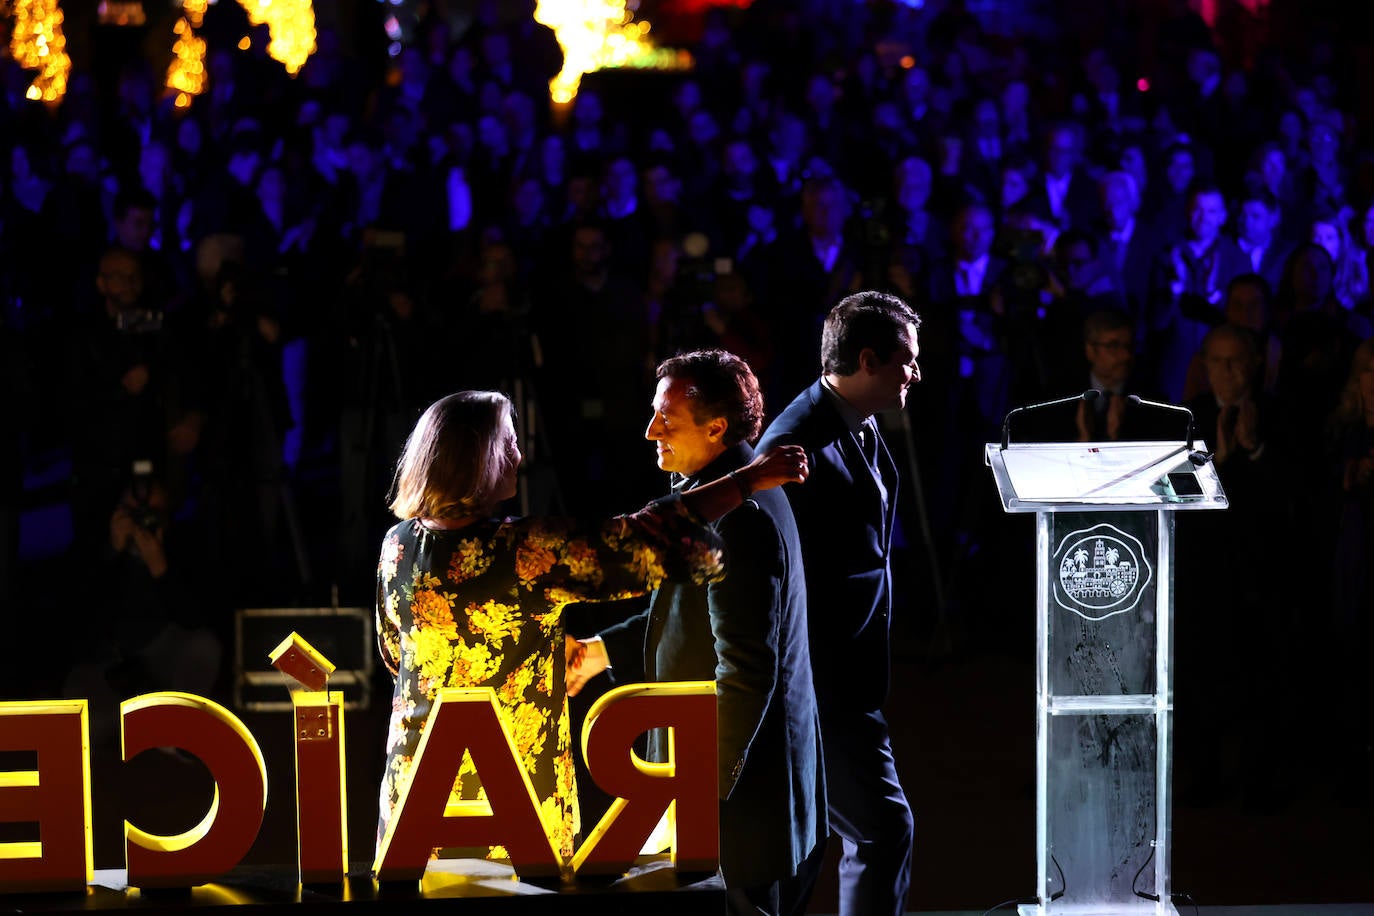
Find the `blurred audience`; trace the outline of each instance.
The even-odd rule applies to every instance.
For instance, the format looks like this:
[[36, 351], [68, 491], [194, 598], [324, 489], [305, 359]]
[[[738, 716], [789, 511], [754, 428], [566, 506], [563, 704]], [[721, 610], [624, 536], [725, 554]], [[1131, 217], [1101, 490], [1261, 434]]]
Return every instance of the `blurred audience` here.
[[[103, 569], [113, 552], [151, 584], [160, 561], [148, 528], [112, 517], [137, 462], [151, 462], [159, 482], [159, 527], [170, 577], [215, 575], [224, 605], [369, 604], [394, 440], [426, 402], [460, 387], [497, 386], [513, 395], [529, 460], [524, 513], [595, 510], [656, 496], [662, 485], [638, 452], [654, 363], [683, 348], [722, 346], [748, 359], [775, 405], [817, 373], [818, 319], [857, 287], [896, 291], [922, 313], [922, 384], [908, 407], [926, 498], [901, 504], [900, 532], [920, 531], [924, 510], [949, 582], [970, 581], [979, 552], [1001, 551], [979, 452], [1011, 406], [1095, 389], [1109, 393], [1071, 409], [1056, 430], [1066, 440], [1178, 434], [1135, 427], [1122, 394], [1190, 401], [1234, 504], [1218, 531], [1241, 591], [1271, 597], [1252, 649], [1284, 632], [1272, 602], [1319, 609], [1353, 646], [1368, 632], [1366, 402], [1374, 182], [1352, 74], [1300, 38], [1322, 22], [1305, 10], [1290, 41], [1266, 55], [1194, 15], [1168, 20], [1148, 42], [1119, 38], [1145, 27], [1109, 4], [1095, 39], [1054, 30], [1038, 39], [997, 32], [965, 3], [926, 13], [889, 0], [852, 5], [820, 27], [770, 1], [713, 10], [700, 34], [695, 73], [587, 73], [571, 106], [552, 105], [546, 85], [562, 56], [526, 3], [484, 5], [469, 23], [424, 6], [415, 40], [394, 57], [368, 57], [323, 19], [316, 54], [294, 81], [255, 44], [243, 53], [207, 27], [207, 89], [185, 110], [171, 106], [148, 65], [132, 60], [105, 89], [76, 71], [66, 101], [50, 110], [23, 98], [25, 80], [6, 77], [0, 112], [0, 343], [16, 441], [0, 474], [0, 595], [55, 611], [46, 582], [66, 568]], [[1251, 516], [1257, 488], [1298, 468], [1327, 485], [1283, 490]], [[936, 617], [920, 589], [898, 594], [920, 639]], [[947, 619], [968, 621], [987, 593], [954, 587]], [[1302, 544], [1282, 563], [1243, 558], [1295, 532]], [[122, 653], [133, 660], [153, 650], [164, 627]], [[151, 613], [130, 599], [116, 613], [132, 625]], [[53, 526], [48, 537], [17, 543], [23, 525]], [[893, 557], [926, 545], [898, 536]]]

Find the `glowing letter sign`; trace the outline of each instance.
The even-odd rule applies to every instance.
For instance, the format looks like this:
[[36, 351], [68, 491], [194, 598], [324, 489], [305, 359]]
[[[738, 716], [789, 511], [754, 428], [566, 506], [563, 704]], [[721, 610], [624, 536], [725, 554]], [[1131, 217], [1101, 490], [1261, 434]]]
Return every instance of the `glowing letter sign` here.
[[[379, 880], [420, 879], [434, 846], [464, 847], [505, 844], [515, 868], [521, 875], [558, 875], [560, 858], [541, 821], [538, 803], [508, 732], [502, 726], [492, 688], [472, 689], [446, 688], [439, 691], [414, 759], [411, 781], [402, 791], [386, 833], [379, 846], [373, 869]], [[470, 753], [487, 794], [487, 801], [448, 801], [466, 750]]]
[[[672, 755], [667, 764], [648, 764], [634, 755], [633, 740], [652, 727], [671, 729], [670, 747], [715, 748], [715, 689], [711, 682], [624, 686], [608, 693], [593, 707], [583, 737], [583, 752], [594, 781], [617, 799], [570, 864], [561, 862], [490, 689], [444, 689], [439, 694], [414, 761], [413, 775], [378, 850], [374, 868], [381, 880], [409, 880], [421, 877], [433, 847], [504, 845], [520, 875], [556, 875], [566, 866], [589, 873], [614, 874], [627, 870], [665, 809], [673, 821], [674, 864], [681, 870], [714, 870], [718, 852], [718, 813], [715, 754]], [[240, 720], [212, 700], [168, 691], [136, 697], [121, 704], [123, 760], [155, 747], [176, 746], [199, 757], [215, 781], [213, 801], [199, 822], [180, 835], [158, 837], [125, 821], [127, 881], [135, 887], [185, 887], [211, 882], [239, 864], [260, 831], [267, 798], [267, 771], [258, 743]], [[38, 839], [0, 844], [0, 894], [79, 890], [92, 880], [89, 750], [86, 701], [0, 703], [0, 752], [36, 753], [36, 766], [0, 772], [0, 822], [35, 824]], [[305, 883], [342, 879], [347, 856], [342, 694], [311, 691], [293, 695], [300, 877]], [[459, 802], [449, 798], [464, 751], [470, 753], [487, 793], [485, 802]]]
[[261, 826], [267, 798], [266, 766], [257, 742], [238, 718], [213, 701], [187, 694], [169, 692], [144, 695], [124, 702], [121, 707], [123, 757], [125, 761], [150, 748], [175, 745], [197, 756], [209, 770], [215, 782], [214, 797], [207, 813], [198, 824], [178, 836], [151, 835], [125, 821], [128, 882], [137, 887], [182, 887], [206, 883], [236, 866], [250, 849]]
[[38, 841], [0, 843], [0, 889], [11, 892], [83, 890], [93, 877], [88, 725], [86, 700], [42, 702], [0, 702], [0, 752], [35, 752], [38, 762], [33, 770], [0, 771], [0, 821], [8, 823], [36, 823]]
[[[583, 733], [583, 755], [599, 786], [616, 799], [574, 857], [573, 870], [592, 874], [621, 874], [630, 867], [652, 830], [670, 805], [673, 825], [673, 863], [682, 871], [714, 871], [718, 857], [717, 759], [715, 753], [678, 755], [677, 746], [714, 749], [717, 744], [715, 709], [716, 695], [714, 682], [684, 682], [653, 685], [627, 685], [604, 694], [589, 712]], [[659, 726], [670, 728], [670, 762], [656, 765], [642, 760], [633, 752], [633, 741], [643, 732]]]

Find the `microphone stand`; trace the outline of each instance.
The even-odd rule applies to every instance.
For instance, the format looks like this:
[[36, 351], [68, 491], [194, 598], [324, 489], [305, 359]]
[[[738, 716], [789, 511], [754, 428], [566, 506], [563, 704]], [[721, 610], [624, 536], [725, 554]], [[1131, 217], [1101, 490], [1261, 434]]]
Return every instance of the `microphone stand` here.
[[1001, 450], [1005, 451], [1009, 446], [1009, 436], [1011, 419], [1018, 413], [1080, 401], [1094, 401], [1101, 393], [1096, 389], [1088, 389], [1078, 394], [1045, 402], [1013, 408], [1006, 414], [1002, 427]]
[[1197, 466], [1202, 466], [1212, 459], [1212, 453], [1200, 452], [1195, 448], [1195, 420], [1193, 412], [1186, 406], [1148, 400], [1133, 394], [1126, 397], [1131, 404], [1138, 406], [1142, 405], [1182, 413], [1186, 415], [1188, 419], [1186, 442], [1186, 450], [1190, 461]]

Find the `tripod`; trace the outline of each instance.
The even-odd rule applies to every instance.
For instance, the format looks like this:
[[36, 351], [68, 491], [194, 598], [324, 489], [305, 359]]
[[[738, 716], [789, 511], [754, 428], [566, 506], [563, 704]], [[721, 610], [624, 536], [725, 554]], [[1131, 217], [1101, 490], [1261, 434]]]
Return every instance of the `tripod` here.
[[373, 334], [364, 364], [361, 402], [356, 406], [343, 408], [339, 416], [338, 471], [339, 475], [337, 532], [335, 545], [336, 561], [332, 585], [338, 591], [341, 579], [349, 580], [342, 587], [345, 602], [360, 601], [371, 589], [370, 581], [352, 581], [356, 572], [368, 569], [376, 560], [371, 555], [381, 524], [377, 494], [385, 492], [387, 471], [395, 457], [393, 445], [404, 432], [403, 425], [415, 418], [406, 409], [405, 389], [392, 330], [383, 315], [373, 315]]
[[[532, 372], [512, 374], [501, 380], [500, 389], [509, 396], [515, 409], [516, 433], [521, 452], [525, 457], [519, 469], [517, 497], [520, 515], [566, 513], [566, 505], [560, 483], [553, 446]], [[542, 353], [537, 335], [531, 334], [529, 338], [531, 368], [537, 371], [542, 365]]]

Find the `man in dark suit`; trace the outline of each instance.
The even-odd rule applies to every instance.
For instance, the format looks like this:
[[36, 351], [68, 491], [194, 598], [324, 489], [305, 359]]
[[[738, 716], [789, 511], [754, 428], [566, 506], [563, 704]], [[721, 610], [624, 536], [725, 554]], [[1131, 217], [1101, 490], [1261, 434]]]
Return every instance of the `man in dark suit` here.
[[[956, 398], [967, 438], [981, 442], [996, 428], [1006, 411], [1015, 365], [1026, 362], [1020, 354], [1013, 354], [1007, 325], [1016, 323], [1016, 315], [1008, 315], [1008, 293], [1010, 261], [992, 251], [996, 233], [995, 217], [988, 205], [972, 201], [959, 209], [951, 226], [951, 256], [938, 260], [932, 268], [929, 289], [932, 316], [927, 337], [939, 341], [938, 359], [952, 361], [946, 376], [956, 388]], [[1026, 336], [1014, 342], [1024, 343]]]
[[[610, 666], [617, 682], [716, 680], [721, 843], [720, 862], [732, 913], [804, 913], [817, 867], [802, 868], [809, 858], [824, 855], [826, 811], [819, 728], [809, 655], [802, 550], [788, 498], [776, 489], [753, 494], [714, 525], [725, 545], [726, 579], [710, 586], [666, 582], [652, 595], [648, 610], [581, 643], [587, 649], [580, 664], [568, 674], [569, 694], [576, 694], [587, 679]], [[653, 417], [644, 435], [656, 443], [658, 467], [673, 474], [674, 489], [686, 489], [728, 475], [749, 462], [754, 454], [748, 443], [761, 429], [763, 401], [756, 378], [744, 360], [723, 350], [701, 350], [668, 359], [658, 367]], [[650, 734], [649, 760], [668, 761], [667, 737], [661, 729]]]
[[916, 313], [893, 295], [868, 291], [846, 297], [827, 314], [822, 335], [822, 377], [799, 395], [770, 425], [758, 445], [800, 444], [807, 450], [811, 471], [806, 487], [785, 487], [802, 537], [813, 672], [821, 720], [831, 827], [842, 837], [839, 899], [841, 916], [874, 916], [904, 912], [910, 879], [914, 820], [898, 778], [883, 710], [889, 683], [889, 621], [892, 604], [890, 550], [898, 487], [897, 470], [872, 417], [878, 411], [904, 407], [909, 386], [920, 379]]
[[[756, 289], [757, 300], [767, 306], [765, 316], [773, 327], [779, 366], [780, 390], [789, 394], [811, 377], [817, 356], [816, 341], [819, 328], [826, 312], [853, 288], [862, 264], [862, 253], [847, 230], [852, 206], [848, 190], [835, 177], [813, 177], [806, 182], [801, 193], [801, 224], [793, 230], [781, 232], [773, 243], [755, 253], [765, 264], [764, 285]], [[741, 268], [750, 277], [749, 258]]]
[[1152, 390], [1139, 388], [1141, 381], [1134, 371], [1135, 361], [1133, 319], [1123, 310], [1108, 307], [1091, 311], [1082, 321], [1081, 333], [1082, 357], [1071, 361], [1066, 353], [1057, 358], [1074, 364], [1077, 370], [1062, 379], [1052, 394], [1059, 395], [1091, 388], [1099, 393], [1090, 400], [1058, 405], [1022, 415], [1015, 427], [1017, 441], [1069, 441], [1092, 442], [1182, 439], [1186, 433], [1186, 424], [1180, 424], [1177, 413], [1130, 402], [1129, 395], [1136, 394], [1155, 401], [1158, 397]]
[[983, 97], [974, 102], [968, 117], [963, 147], [967, 152], [962, 164], [961, 171], [967, 185], [977, 190], [980, 199], [988, 202], [997, 200], [1000, 192], [1002, 167], [1005, 157], [1002, 136], [1000, 111], [996, 100], [990, 97]]
[[1124, 298], [1126, 307], [1133, 320], [1137, 341], [1145, 338], [1146, 307], [1149, 298], [1151, 273], [1154, 260], [1164, 246], [1164, 241], [1152, 224], [1140, 217], [1140, 194], [1135, 178], [1125, 171], [1113, 171], [1103, 175], [1099, 183], [1104, 220], [1096, 228], [1100, 240], [1099, 257], [1104, 269]]
[[1279, 235], [1283, 215], [1277, 199], [1261, 185], [1247, 185], [1244, 194], [1240, 197], [1235, 229], [1236, 242], [1249, 259], [1251, 272], [1262, 277], [1271, 291], [1278, 289], [1286, 263], [1294, 248], [1292, 242]]
[[[1206, 614], [1193, 615], [1180, 630], [1179, 658], [1192, 662], [1176, 683], [1198, 699], [1223, 696], [1244, 674], [1249, 659], [1282, 643], [1288, 630], [1287, 602], [1281, 597], [1290, 549], [1272, 535], [1292, 522], [1283, 500], [1273, 498], [1288, 480], [1272, 400], [1262, 392], [1263, 351], [1250, 329], [1224, 323], [1211, 329], [1202, 340], [1201, 359], [1207, 389], [1186, 403], [1194, 413], [1197, 437], [1213, 452], [1213, 463], [1230, 502], [1227, 512], [1200, 513], [1188, 536], [1208, 545], [1206, 551], [1180, 551], [1175, 568], [1176, 581], [1192, 606], [1209, 609]], [[1255, 760], [1260, 730], [1252, 715], [1216, 717], [1195, 706], [1187, 714], [1176, 717], [1177, 732], [1188, 763], [1176, 772], [1179, 788], [1201, 802], [1222, 796], [1233, 787], [1243, 791], [1247, 806], [1263, 799], [1266, 804], [1284, 789], [1272, 780], [1284, 776], [1292, 758], [1280, 758], [1269, 766], [1227, 765], [1230, 760]], [[1242, 751], [1236, 758], [1223, 749], [1233, 747]], [[1243, 628], [1232, 625], [1241, 618], [1247, 622]]]
[[1073, 122], [1059, 122], [1046, 132], [1042, 162], [1043, 174], [1028, 194], [1025, 207], [1045, 221], [1054, 224], [1061, 230], [1072, 228], [1089, 229], [1100, 218], [1101, 210], [1096, 184], [1081, 165], [1082, 152], [1081, 127]]
[[1147, 317], [1148, 331], [1156, 338], [1146, 346], [1157, 354], [1156, 383], [1168, 399], [1182, 401], [1188, 368], [1207, 331], [1223, 320], [1222, 308], [1226, 287], [1235, 276], [1253, 272], [1253, 264], [1233, 239], [1221, 233], [1227, 217], [1226, 201], [1222, 192], [1216, 185], [1196, 184], [1190, 194], [1188, 231], [1182, 239], [1158, 256], [1153, 272], [1152, 299]]

